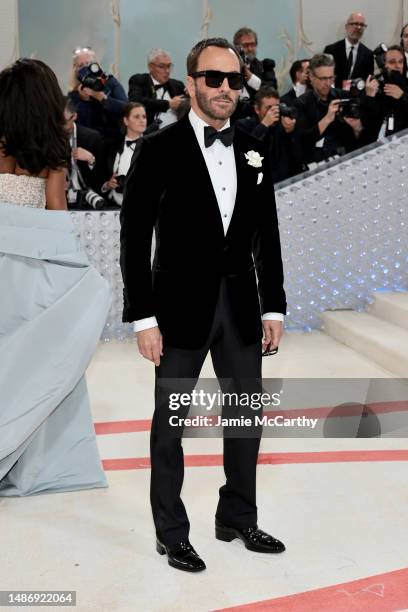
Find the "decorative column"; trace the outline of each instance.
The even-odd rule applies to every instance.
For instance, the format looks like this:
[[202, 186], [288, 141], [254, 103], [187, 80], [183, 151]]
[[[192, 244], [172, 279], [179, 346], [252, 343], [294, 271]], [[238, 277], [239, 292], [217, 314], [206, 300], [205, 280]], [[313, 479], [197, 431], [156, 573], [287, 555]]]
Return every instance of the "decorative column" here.
[[120, 75], [120, 24], [120, 0], [111, 0], [111, 12], [112, 18], [114, 25], [114, 62], [111, 67], [111, 71], [114, 76], [119, 79]]

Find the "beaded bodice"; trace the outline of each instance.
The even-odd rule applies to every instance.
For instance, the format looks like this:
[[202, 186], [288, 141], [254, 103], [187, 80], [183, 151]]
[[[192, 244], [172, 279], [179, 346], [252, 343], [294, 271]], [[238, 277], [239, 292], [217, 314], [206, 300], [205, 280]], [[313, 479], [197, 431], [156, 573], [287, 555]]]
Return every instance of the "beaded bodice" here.
[[0, 202], [32, 207], [37, 208], [46, 208], [45, 185], [46, 178], [4, 173], [0, 175]]

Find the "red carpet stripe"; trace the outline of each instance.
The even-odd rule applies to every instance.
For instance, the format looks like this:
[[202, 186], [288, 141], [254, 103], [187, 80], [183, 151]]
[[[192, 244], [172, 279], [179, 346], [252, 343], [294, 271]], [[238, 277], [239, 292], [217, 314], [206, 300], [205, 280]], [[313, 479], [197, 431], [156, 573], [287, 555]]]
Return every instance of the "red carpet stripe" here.
[[283, 597], [217, 610], [217, 612], [273, 612], [309, 612], [314, 611], [337, 612], [361, 612], [365, 611], [376, 612], [393, 612], [408, 607], [408, 569], [403, 569], [394, 571], [327, 587]]
[[[258, 464], [265, 465], [320, 463], [363, 462], [400, 461], [408, 461], [408, 450], [373, 450], [369, 451], [344, 451], [284, 453], [260, 453], [258, 459]], [[150, 468], [150, 457], [137, 457], [139, 458], [107, 459], [102, 461], [105, 471], [130, 470], [146, 469]], [[223, 465], [223, 455], [208, 454], [206, 455], [185, 455], [185, 467], [210, 467]]]
[[[97, 435], [115, 434], [136, 432], [149, 431], [151, 426], [151, 419], [139, 420], [130, 420], [107, 422], [101, 422], [95, 423], [95, 430]], [[317, 408], [309, 408], [280, 411], [265, 411], [264, 414], [270, 418], [283, 415], [287, 418], [295, 418], [300, 415], [304, 415], [308, 418], [339, 418], [339, 412], [333, 413], [334, 407], [319, 407]], [[381, 414], [408, 411], [408, 401], [395, 401], [393, 402], [380, 402], [366, 405], [375, 414]], [[342, 406], [342, 417], [360, 416], [362, 407], [359, 403]]]

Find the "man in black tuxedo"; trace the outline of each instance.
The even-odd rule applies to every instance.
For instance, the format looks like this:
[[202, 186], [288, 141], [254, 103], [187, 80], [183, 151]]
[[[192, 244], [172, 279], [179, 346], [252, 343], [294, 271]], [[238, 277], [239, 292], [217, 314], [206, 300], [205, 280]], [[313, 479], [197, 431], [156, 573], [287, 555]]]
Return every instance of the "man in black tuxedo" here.
[[176, 121], [177, 119], [176, 112], [183, 99], [184, 89], [184, 84], [180, 81], [170, 78], [171, 71], [173, 66], [170, 55], [165, 51], [161, 49], [153, 49], [148, 56], [148, 65], [149, 73], [137, 74], [130, 77], [129, 82], [129, 101], [136, 102], [140, 102], [145, 107], [147, 116], [147, 123], [149, 127], [154, 121], [158, 128], [164, 127]]
[[280, 98], [282, 102], [290, 106], [296, 101], [296, 99], [305, 93], [308, 87], [310, 87], [309, 72], [310, 59], [303, 59], [301, 60], [296, 60], [292, 65], [289, 72], [293, 85], [289, 91]]
[[365, 80], [374, 73], [374, 57], [373, 52], [362, 43], [361, 39], [367, 26], [366, 20], [363, 13], [355, 12], [350, 15], [345, 25], [346, 33], [346, 38], [333, 44], [327, 45], [323, 53], [330, 54], [334, 57], [336, 69], [336, 77], [335, 86], [338, 88], [346, 88], [343, 82], [352, 79], [361, 78]]
[[[268, 171], [262, 172], [262, 159], [254, 139], [237, 129], [234, 134], [228, 122], [236, 106], [242, 84], [241, 61], [234, 47], [224, 38], [202, 40], [191, 51], [187, 60], [187, 86], [191, 101], [191, 112], [177, 123], [143, 138], [137, 150], [129, 173], [121, 214], [121, 263], [124, 282], [124, 321], [134, 322], [140, 353], [156, 364], [156, 403], [151, 432], [151, 500], [159, 554], [167, 554], [169, 565], [188, 571], [205, 570], [204, 563], [189, 542], [189, 520], [180, 496], [184, 470], [181, 439], [169, 432], [169, 403], [162, 386], [165, 379], [174, 379], [174, 387], [182, 386], [186, 379], [197, 379], [209, 350], [218, 380], [232, 379], [238, 387], [243, 379], [253, 381], [259, 390], [261, 376], [261, 343], [263, 330], [263, 349], [270, 352], [279, 345], [286, 308], [278, 224], [273, 188]], [[256, 469], [260, 435], [254, 437], [224, 437], [224, 465], [226, 484], [221, 487], [216, 517], [216, 537], [227, 542], [239, 537], [251, 551], [282, 553], [284, 544], [257, 528]], [[152, 269], [150, 261], [153, 226], [156, 234], [156, 249]]]

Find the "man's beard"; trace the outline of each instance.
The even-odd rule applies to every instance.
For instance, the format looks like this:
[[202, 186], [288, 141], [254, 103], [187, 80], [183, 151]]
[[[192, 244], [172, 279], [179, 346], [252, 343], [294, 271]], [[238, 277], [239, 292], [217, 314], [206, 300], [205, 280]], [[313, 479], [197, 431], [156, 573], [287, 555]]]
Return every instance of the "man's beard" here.
[[[195, 89], [197, 105], [203, 113], [209, 117], [214, 120], [219, 120], [228, 119], [232, 115], [235, 110], [238, 103], [238, 96], [235, 100], [227, 94], [221, 94], [210, 100], [205, 93], [200, 91], [196, 85]], [[226, 100], [232, 102], [232, 106], [223, 110], [221, 109], [216, 109], [211, 106], [211, 100]]]

